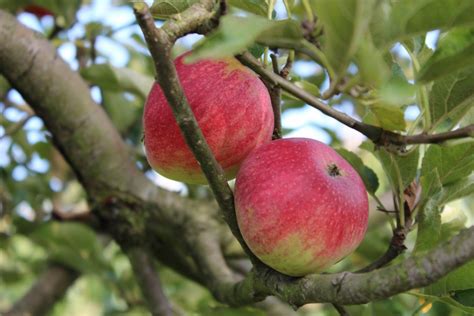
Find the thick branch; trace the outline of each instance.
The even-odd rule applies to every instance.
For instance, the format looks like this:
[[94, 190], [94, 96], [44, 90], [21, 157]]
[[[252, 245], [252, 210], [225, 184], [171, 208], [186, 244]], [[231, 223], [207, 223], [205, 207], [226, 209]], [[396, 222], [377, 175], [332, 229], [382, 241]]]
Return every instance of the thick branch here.
[[0, 10], [0, 71], [28, 102], [43, 121], [53, 136], [53, 140], [71, 166], [87, 192], [92, 210], [101, 219], [101, 227], [123, 246], [141, 245], [156, 250], [155, 255], [158, 259], [186, 276], [203, 283], [202, 279], [188, 255], [179, 249], [184, 248], [181, 241], [175, 241], [174, 234], [186, 227], [201, 227], [192, 233], [196, 235], [203, 231], [212, 231], [215, 237], [226, 251], [234, 244], [234, 239], [219, 217], [218, 209], [214, 203], [198, 201], [190, 201], [176, 194], [159, 189], [137, 170], [131, 154], [102, 108], [91, 100], [89, 88], [77, 73], [73, 72], [66, 63], [59, 58], [53, 45], [41, 36], [22, 25], [12, 15]]
[[163, 28], [168, 36], [170, 41], [173, 42], [177, 39], [189, 33], [196, 32], [202, 34], [206, 33], [218, 26], [220, 13], [224, 10], [224, 1], [206, 0], [202, 0], [194, 4], [188, 9], [181, 13], [179, 17], [175, 19], [171, 18], [164, 24]]
[[[436, 281], [451, 271], [474, 259], [474, 227], [462, 231], [459, 235], [424, 255], [420, 255], [409, 258], [401, 263], [362, 274], [344, 272], [336, 274], [311, 275], [297, 279], [270, 273], [258, 274], [252, 273], [241, 283], [245, 284], [252, 282], [256, 295], [262, 291], [268, 294], [276, 295], [296, 307], [309, 303], [316, 303], [331, 302], [344, 305], [363, 304], [376, 300], [389, 297], [409, 290], [426, 286]], [[247, 293], [240, 293], [238, 290], [241, 285], [234, 288], [236, 295], [242, 295], [242, 302], [247, 300]]]
[[432, 143], [439, 143], [447, 140], [466, 137], [474, 137], [474, 125], [470, 125], [464, 128], [449, 132], [431, 135], [422, 134], [409, 136], [403, 135], [382, 129], [382, 128], [358, 121], [351, 117], [330, 107], [319, 99], [285, 79], [264, 68], [250, 53], [247, 52], [237, 57], [242, 63], [252, 69], [266, 80], [272, 82], [296, 97], [304, 101], [309, 105], [319, 110], [325, 114], [358, 131], [366, 136], [375, 143], [379, 145], [386, 145], [391, 144], [399, 146], [405, 146], [409, 144]]
[[62, 298], [70, 286], [74, 284], [79, 275], [78, 273], [65, 267], [57, 265], [51, 265], [42, 273], [34, 284], [22, 298], [8, 311], [1, 315], [8, 316], [34, 315], [36, 316], [45, 315], [54, 304]]
[[165, 294], [162, 289], [160, 280], [156, 270], [153, 265], [153, 261], [143, 249], [135, 248], [128, 251], [128, 255], [136, 278], [146, 300], [150, 310], [153, 316], [169, 316], [173, 315], [172, 307]]

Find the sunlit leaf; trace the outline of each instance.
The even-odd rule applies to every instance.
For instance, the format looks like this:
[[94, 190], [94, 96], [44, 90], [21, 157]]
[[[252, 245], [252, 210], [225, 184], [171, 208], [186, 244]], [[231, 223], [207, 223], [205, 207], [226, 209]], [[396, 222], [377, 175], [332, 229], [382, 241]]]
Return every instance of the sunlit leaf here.
[[154, 0], [152, 6], [150, 7], [150, 11], [155, 18], [165, 19], [171, 16], [182, 12], [194, 4], [198, 2], [198, 0]]
[[228, 3], [229, 5], [240, 9], [251, 13], [266, 17], [267, 16], [268, 6], [267, 1], [261, 0], [229, 0]]
[[192, 54], [186, 59], [190, 62], [203, 58], [219, 58], [232, 56], [243, 51], [257, 41], [261, 44], [270, 46], [280, 43], [291, 43], [300, 41], [303, 37], [300, 29], [296, 22], [291, 20], [287, 20], [271, 21], [255, 15], [250, 15], [243, 17], [227, 15], [221, 19], [219, 28], [213, 33], [195, 47]]

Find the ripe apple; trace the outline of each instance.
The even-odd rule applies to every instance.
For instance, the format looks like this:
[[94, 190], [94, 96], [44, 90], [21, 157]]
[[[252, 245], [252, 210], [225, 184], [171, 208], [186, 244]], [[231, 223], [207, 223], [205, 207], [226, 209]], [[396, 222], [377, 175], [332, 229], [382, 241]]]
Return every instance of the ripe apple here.
[[349, 163], [330, 147], [318, 141], [302, 138], [291, 138], [273, 141], [260, 147], [251, 153], [243, 163], [237, 175], [235, 190], [235, 202], [238, 224], [244, 239], [254, 254], [267, 265], [280, 272], [292, 276], [301, 276], [321, 271], [336, 263], [354, 250], [362, 240], [366, 231], [368, 220], [368, 198], [362, 179]]
[[41, 18], [45, 16], [53, 16], [54, 14], [50, 10], [38, 5], [32, 5], [27, 5], [24, 9], [25, 12], [31, 13], [38, 17], [39, 18]]
[[[188, 64], [183, 61], [187, 53], [175, 59], [175, 64], [180, 81], [188, 101], [206, 140], [217, 160], [223, 168], [228, 179], [234, 178], [241, 163], [253, 149], [271, 140], [273, 128], [273, 115], [270, 98], [267, 89], [255, 73], [243, 66], [234, 58], [216, 60], [212, 59], [201, 60], [195, 63]], [[144, 141], [147, 158], [152, 168], [162, 175], [171, 179], [188, 183], [199, 184], [208, 184], [197, 161], [188, 147], [175, 120], [169, 105], [159, 85], [155, 83], [149, 95], [145, 105], [143, 121], [144, 127]]]

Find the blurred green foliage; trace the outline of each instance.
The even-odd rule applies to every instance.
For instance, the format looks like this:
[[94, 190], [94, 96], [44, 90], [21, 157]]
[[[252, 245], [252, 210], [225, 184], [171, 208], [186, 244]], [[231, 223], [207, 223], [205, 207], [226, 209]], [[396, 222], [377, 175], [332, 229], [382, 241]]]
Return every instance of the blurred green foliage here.
[[[269, 1], [230, 0], [229, 15], [223, 17], [219, 28], [196, 45], [195, 58], [233, 55], [249, 48], [256, 57], [266, 54], [265, 46], [311, 47], [320, 59], [318, 65], [299, 52], [288, 80], [317, 97], [329, 87], [329, 80], [345, 84], [339, 94], [328, 100], [328, 105], [343, 110], [367, 123], [411, 134], [430, 131], [444, 131], [474, 123], [473, 48], [474, 2], [470, 0], [369, 1], [361, 0], [333, 1], [315, 0], [282, 2], [278, 10], [269, 13]], [[58, 262], [84, 273], [63, 298], [51, 311], [49, 315], [148, 315], [145, 304], [127, 259], [116, 244], [83, 224], [68, 223], [67, 219], [88, 212], [85, 194], [66, 162], [52, 144], [51, 135], [25, 102], [4, 78], [0, 78], [0, 310], [8, 309], [30, 286], [50, 262]], [[59, 0], [0, 0], [0, 8], [8, 10], [40, 30], [61, 51], [73, 51], [63, 56], [91, 87], [91, 94], [105, 110], [130, 147], [138, 166], [145, 172], [151, 173], [142, 148], [141, 111], [154, 77], [153, 64], [127, 1], [112, 1], [102, 17], [93, 14], [100, 2]], [[306, 127], [327, 139], [360, 173], [371, 195], [377, 196], [386, 211], [394, 211], [393, 199], [403, 202], [403, 191], [414, 179], [419, 179], [424, 189], [419, 208], [419, 228], [407, 239], [408, 253], [395, 260], [403, 260], [414, 249], [425, 252], [473, 223], [473, 141], [462, 141], [440, 147], [433, 145], [414, 146], [401, 156], [392, 150], [378, 148], [367, 142], [360, 143], [342, 130], [341, 125], [310, 121], [287, 123], [291, 117], [309, 109], [303, 102], [283, 91], [282, 102], [284, 134], [293, 137]], [[461, 315], [474, 312], [474, 264], [470, 263], [428, 287], [371, 304], [347, 307], [353, 315]], [[163, 266], [157, 266], [165, 291], [175, 307], [185, 315], [265, 315], [264, 311], [252, 307], [237, 309], [225, 307], [216, 302], [208, 291]], [[333, 267], [330, 271], [355, 270], [378, 258], [388, 246], [394, 221], [392, 213], [377, 212], [374, 201], [367, 237], [356, 252]], [[162, 19], [184, 10], [197, 1], [154, 1], [153, 14]], [[297, 311], [301, 315], [337, 315], [330, 305], [310, 304]], [[31, 3], [51, 10], [54, 16], [39, 18], [22, 10]], [[182, 191], [191, 198], [210, 199], [210, 191], [202, 187], [188, 187]], [[427, 31], [441, 32], [437, 48], [426, 45]], [[176, 54], [188, 49], [195, 39], [179, 40], [175, 50]], [[277, 53], [280, 66], [286, 62], [288, 51], [280, 48]], [[270, 15], [284, 21], [271, 21], [265, 18]], [[292, 12], [290, 20], [285, 9]]]

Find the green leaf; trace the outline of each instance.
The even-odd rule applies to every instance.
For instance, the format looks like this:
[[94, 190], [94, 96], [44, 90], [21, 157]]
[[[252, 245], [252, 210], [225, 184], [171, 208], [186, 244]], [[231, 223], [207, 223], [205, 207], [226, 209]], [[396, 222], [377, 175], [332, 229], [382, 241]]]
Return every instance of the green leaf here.
[[425, 293], [431, 295], [439, 296], [446, 295], [454, 291], [474, 289], [474, 261], [471, 261], [457, 269], [449, 273], [444, 277], [439, 280], [433, 284], [425, 288]]
[[232, 56], [241, 52], [256, 42], [263, 45], [270, 46], [281, 44], [296, 43], [304, 39], [300, 27], [295, 21], [287, 19], [287, 20], [272, 21], [256, 15], [250, 15], [243, 17], [227, 15], [221, 19], [219, 28], [209, 36], [199, 43], [193, 50], [192, 54], [188, 56], [187, 61], [192, 62], [202, 58], [220, 58]]
[[459, 303], [465, 306], [474, 307], [474, 288], [466, 290], [458, 291], [456, 291], [452, 296], [452, 298]]
[[33, 241], [47, 249], [49, 255], [51, 260], [59, 262], [68, 266], [78, 271], [86, 273], [95, 273], [100, 272], [108, 267], [108, 265], [102, 253], [102, 248], [94, 232], [88, 227], [84, 225], [76, 223], [66, 223], [51, 222], [42, 225], [29, 235]]
[[363, 118], [364, 122], [379, 126], [385, 129], [395, 131], [395, 130], [404, 131], [406, 128], [406, 123], [404, 117], [404, 112], [400, 107], [385, 103], [380, 102], [366, 106], [366, 114]]
[[180, 13], [187, 9], [199, 1], [197, 0], [155, 0], [150, 8], [151, 15], [156, 18], [161, 19], [166, 19], [173, 15]]
[[129, 68], [118, 68], [114, 67], [109, 64], [95, 64], [81, 70], [81, 75], [87, 80], [95, 84], [104, 89], [120, 92], [126, 91], [137, 94], [143, 98], [147, 97], [154, 81], [152, 77], [147, 76], [137, 72]]
[[323, 49], [331, 65], [338, 76], [344, 73], [351, 59], [358, 49], [362, 41], [370, 21], [374, 7], [375, 1], [371, 0], [314, 0], [310, 3], [317, 14], [324, 28]]
[[103, 100], [103, 104], [112, 121], [117, 128], [121, 133], [125, 133], [132, 125], [134, 125], [141, 116], [141, 109], [142, 103], [140, 99], [135, 98], [131, 98], [124, 93], [108, 91], [107, 89], [102, 91]]
[[231, 56], [241, 52], [254, 43], [260, 34], [264, 31], [270, 28], [271, 21], [261, 17], [256, 16], [242, 17], [227, 15], [222, 18], [218, 29], [198, 44], [193, 50], [192, 54], [188, 56], [187, 61], [191, 62], [204, 58], [219, 58]]
[[282, 20], [271, 20], [271, 27], [265, 30], [259, 35], [257, 39], [258, 43], [271, 47], [279, 47], [298, 46], [304, 39], [300, 24], [293, 20], [289, 19]]
[[417, 218], [418, 224], [418, 228], [417, 235], [414, 252], [416, 253], [426, 251], [431, 249], [437, 245], [439, 241], [441, 234], [441, 218], [439, 200], [440, 198], [439, 193], [437, 195], [433, 196], [423, 205], [419, 205], [421, 210]]
[[[392, 7], [385, 23], [379, 23], [376, 25], [383, 28], [376, 31], [379, 43], [382, 36], [385, 43], [391, 43], [433, 30], [438, 29], [446, 29], [457, 26], [465, 26], [474, 25], [474, 2], [471, 0], [402, 0], [394, 2]], [[381, 32], [386, 34], [381, 36]]]
[[414, 149], [408, 153], [402, 156], [391, 153], [383, 148], [375, 149], [374, 145], [370, 142], [365, 142], [359, 147], [373, 153], [380, 161], [393, 189], [397, 189], [400, 188], [405, 189], [416, 177], [419, 158], [419, 148]]
[[306, 80], [301, 80], [297, 81], [294, 81], [294, 84], [302, 89], [306, 91], [312, 95], [317, 97], [320, 96], [320, 92], [319, 87], [310, 82]]
[[0, 75], [0, 99], [3, 99], [6, 95], [6, 94], [9, 90], [11, 88], [9, 83], [6, 79], [6, 78]]
[[450, 130], [455, 126], [467, 111], [471, 108], [474, 103], [474, 66], [435, 81], [429, 95], [429, 100], [431, 123], [431, 130]]
[[60, 26], [67, 27], [76, 21], [76, 13], [79, 8], [81, 4], [81, 0], [35, 0], [33, 4], [40, 6], [49, 10], [53, 12], [56, 17], [56, 22]]
[[263, 0], [229, 0], [228, 3], [229, 5], [240, 9], [245, 11], [259, 15], [265, 17], [267, 16], [268, 6], [267, 2]]
[[[467, 177], [474, 171], [474, 141], [469, 141], [458, 144], [446, 146], [431, 145], [426, 152], [423, 159], [421, 174], [423, 179], [425, 177], [428, 184], [433, 182], [431, 175], [433, 170], [436, 170], [439, 178], [440, 183], [444, 186], [446, 185]], [[423, 190], [428, 196], [436, 192], [423, 186]]]
[[474, 193], [474, 177], [471, 176], [465, 179], [458, 180], [453, 183], [444, 186], [441, 198], [440, 203], [445, 204], [457, 199], [468, 196]]
[[470, 66], [474, 66], [474, 28], [461, 28], [459, 29], [455, 29], [444, 35], [440, 40], [437, 48], [435, 52], [421, 68], [417, 75], [417, 82], [427, 82], [438, 78], [444, 75], [452, 73]]
[[431, 301], [437, 301], [442, 302], [449, 305], [453, 307], [457, 310], [459, 310], [468, 314], [469, 315], [474, 314], [474, 308], [463, 304], [454, 299], [456, 293], [450, 293], [454, 296], [447, 295], [443, 296], [437, 296], [425, 294], [414, 292], [410, 292], [410, 294], [427, 299]]
[[392, 73], [390, 79], [380, 89], [378, 93], [380, 99], [385, 103], [396, 106], [401, 106], [414, 103], [415, 99], [416, 87], [412, 84], [410, 84], [404, 74], [402, 68], [398, 64], [394, 63], [391, 70]]
[[377, 49], [374, 45], [372, 39], [368, 36], [362, 41], [362, 42], [355, 56], [355, 60], [358, 67], [359, 73], [361, 77], [362, 82], [367, 85], [373, 87], [379, 87], [385, 83], [389, 79], [390, 75], [390, 71], [388, 66], [384, 59], [383, 55], [381, 50]]
[[378, 177], [372, 169], [368, 167], [362, 162], [361, 158], [352, 152], [342, 148], [340, 148], [335, 150], [345, 159], [351, 164], [361, 177], [368, 192], [373, 195], [376, 191], [379, 185]]

